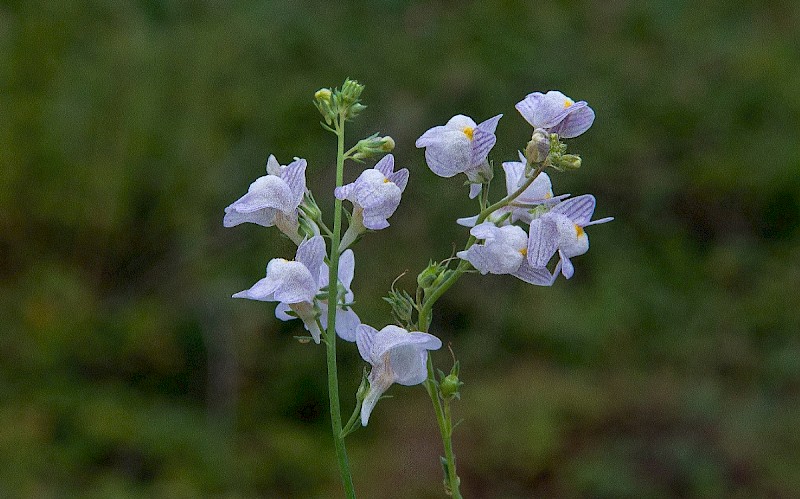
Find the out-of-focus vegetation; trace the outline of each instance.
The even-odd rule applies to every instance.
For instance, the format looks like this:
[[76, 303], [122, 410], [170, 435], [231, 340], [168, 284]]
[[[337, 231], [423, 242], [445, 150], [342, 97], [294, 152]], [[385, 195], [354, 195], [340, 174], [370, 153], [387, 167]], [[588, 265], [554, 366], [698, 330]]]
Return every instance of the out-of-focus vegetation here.
[[[590, 496], [594, 497], [789, 496], [800, 490], [800, 139], [800, 4], [793, 2], [491, 2], [344, 2], [34, 1], [0, 2], [0, 497], [46, 497], [82, 494], [89, 497], [196, 496], [334, 497], [340, 494], [327, 417], [323, 349], [293, 341], [301, 326], [275, 320], [272, 305], [228, 299], [260, 278], [268, 259], [294, 251], [276, 232], [250, 225], [222, 230], [222, 209], [245, 191], [272, 152], [285, 164], [295, 155], [309, 159], [309, 182], [321, 203], [329, 205], [335, 146], [310, 101], [314, 91], [352, 77], [368, 85], [364, 98], [369, 107], [349, 133], [353, 141], [376, 130], [395, 137], [397, 164], [412, 170], [409, 186], [390, 227], [357, 246], [356, 293], [361, 320], [380, 327], [390, 319], [381, 297], [397, 274], [421, 269], [430, 258], [445, 258], [467, 235], [453, 220], [475, 212], [460, 181], [434, 177], [412, 142], [425, 130], [460, 112], [481, 120], [502, 112], [494, 161], [514, 160], [531, 131], [512, 106], [530, 91], [556, 89], [593, 105], [598, 117], [592, 130], [570, 143], [585, 159], [580, 173], [552, 175], [558, 192], [597, 194], [599, 216], [614, 215], [617, 221], [591, 230], [592, 250], [576, 260], [576, 277], [543, 290], [508, 277], [468, 275], [439, 303], [431, 330], [451, 345], [462, 361], [464, 386], [455, 444], [466, 497]], [[355, 482], [364, 497], [440, 497], [442, 492], [437, 429], [423, 388], [394, 387], [366, 428], [349, 439]], [[344, 412], [348, 415], [362, 366], [354, 347], [340, 347]], [[449, 352], [436, 355], [438, 366], [448, 368]]]

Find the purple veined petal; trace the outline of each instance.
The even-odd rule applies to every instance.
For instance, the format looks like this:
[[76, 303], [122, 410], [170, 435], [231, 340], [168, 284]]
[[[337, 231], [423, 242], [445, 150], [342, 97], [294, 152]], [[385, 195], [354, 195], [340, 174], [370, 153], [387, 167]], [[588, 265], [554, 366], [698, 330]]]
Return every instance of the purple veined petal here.
[[437, 126], [428, 130], [421, 136], [416, 140], [415, 145], [418, 148], [428, 147], [431, 143], [438, 141], [441, 135], [445, 132], [449, 131], [446, 126]]
[[478, 215], [477, 215], [469, 217], [459, 218], [456, 220], [457, 224], [466, 227], [474, 227], [477, 221], [478, 217]]
[[266, 208], [251, 212], [242, 213], [228, 206], [223, 221], [223, 227], [232, 227], [244, 223], [252, 223], [266, 227], [270, 227], [275, 225], [275, 220], [278, 210], [271, 208]]
[[508, 194], [515, 192], [520, 186], [520, 182], [524, 174], [525, 164], [524, 156], [522, 162], [503, 162], [502, 164], [505, 174], [506, 189]]
[[596, 203], [594, 196], [587, 194], [568, 199], [552, 208], [551, 213], [563, 214], [569, 218], [576, 224], [582, 227], [588, 224], [594, 211]]
[[394, 159], [392, 154], [386, 154], [373, 168], [381, 172], [384, 176], [389, 177], [393, 173], [394, 169]]
[[557, 134], [563, 138], [572, 138], [581, 135], [591, 127], [595, 118], [595, 114], [585, 101], [580, 101], [570, 106], [566, 115], [562, 120], [552, 127], [550, 131]]
[[248, 192], [226, 208], [226, 212], [234, 210], [241, 213], [251, 213], [266, 208], [272, 208], [284, 211], [291, 211], [295, 208], [292, 207], [293, 195], [288, 185], [280, 178], [272, 175], [268, 175], [257, 178], [248, 188]]
[[400, 327], [392, 325], [387, 325], [379, 331], [373, 338], [372, 351], [372, 355], [374, 359], [381, 359], [388, 350], [409, 340], [408, 331]]
[[401, 385], [408, 386], [413, 386], [424, 382], [427, 378], [427, 370], [425, 365], [427, 357], [425, 350], [410, 344], [406, 344], [392, 349], [389, 353], [390, 364], [394, 375], [394, 382]]
[[335, 187], [334, 194], [337, 199], [343, 200], [348, 199], [352, 199], [354, 191], [356, 188], [356, 183], [352, 183], [339, 187]]
[[481, 193], [482, 189], [482, 184], [472, 183], [470, 184], [469, 193], [469, 198], [472, 199], [476, 198]]
[[557, 224], [547, 216], [532, 220], [530, 227], [527, 252], [527, 261], [534, 267], [545, 267], [556, 251], [558, 247], [559, 235]]
[[354, 268], [355, 264], [354, 253], [350, 248], [340, 255], [338, 276], [346, 290], [350, 290], [351, 283], [354, 276]]
[[282, 321], [287, 321], [292, 320], [297, 318], [288, 314], [291, 309], [288, 304], [284, 303], [278, 303], [275, 310], [275, 317]]
[[483, 222], [480, 224], [475, 226], [470, 230], [470, 234], [478, 239], [490, 239], [496, 237], [499, 230], [493, 223], [489, 222]]
[[574, 272], [574, 267], [569, 258], [561, 251], [559, 251], [560, 261], [562, 266], [561, 271], [565, 278], [569, 279], [573, 276]]
[[535, 128], [542, 127], [545, 120], [552, 112], [547, 109], [545, 95], [540, 92], [535, 92], [528, 95], [514, 106], [518, 111], [529, 124]]
[[523, 261], [518, 270], [512, 273], [512, 275], [528, 283], [540, 286], [552, 286], [554, 281], [553, 276], [547, 269], [546, 267], [532, 267], [527, 261]]
[[265, 277], [256, 282], [251, 288], [239, 292], [232, 295], [233, 298], [242, 298], [260, 301], [275, 301], [274, 293], [280, 284], [279, 281]]
[[456, 256], [461, 259], [467, 261], [477, 270], [483, 275], [489, 273], [491, 266], [491, 252], [483, 245], [476, 244], [472, 246], [465, 251], [460, 251], [456, 253]]
[[315, 236], [299, 244], [297, 251], [295, 260], [303, 264], [308, 270], [313, 277], [315, 285], [319, 285], [319, 270], [323, 263], [326, 249], [324, 240], [322, 236]]
[[270, 154], [266, 163], [266, 170], [269, 175], [280, 176], [281, 166], [277, 160], [274, 155]]
[[306, 190], [306, 182], [305, 173], [307, 166], [307, 161], [304, 159], [296, 159], [280, 172], [280, 178], [286, 182], [290, 189], [294, 197], [294, 206], [295, 208], [301, 203]]
[[432, 334], [417, 331], [413, 331], [408, 333], [410, 336], [413, 343], [419, 348], [427, 350], [437, 350], [442, 347], [442, 343], [440, 339]]
[[386, 218], [380, 215], [376, 214], [368, 214], [365, 209], [363, 216], [363, 224], [367, 229], [376, 230], [380, 230], [389, 227], [390, 225]]
[[473, 131], [473, 135], [471, 143], [469, 166], [475, 166], [484, 162], [487, 158], [489, 153], [494, 146], [497, 139], [495, 134], [477, 128]]
[[461, 130], [448, 130], [441, 134], [438, 140], [434, 141], [427, 146], [425, 150], [425, 155], [428, 166], [435, 174], [447, 178], [451, 177], [466, 170], [470, 167], [471, 149], [472, 141]]
[[470, 128], [474, 129], [478, 126], [472, 118], [464, 115], [458, 114], [449, 119], [445, 126], [448, 130], [453, 131], [458, 131], [463, 133], [464, 129]]
[[550, 129], [560, 123], [568, 113], [570, 108], [574, 105], [573, 101], [562, 93], [557, 91], [550, 91], [545, 94], [538, 92], [531, 93], [524, 99], [515, 106], [522, 116], [535, 128], [539, 128]]
[[556, 280], [558, 276], [561, 272], [562, 267], [562, 263], [560, 259], [559, 259], [553, 271], [551, 280], [550, 285], [552, 285]]
[[494, 134], [496, 130], [497, 125], [500, 119], [502, 118], [503, 114], [499, 114], [497, 115], [482, 122], [482, 123], [478, 124], [476, 128], [489, 133]]
[[398, 187], [402, 193], [405, 189], [409, 178], [409, 169], [403, 168], [387, 176], [388, 179]]
[[594, 225], [605, 223], [609, 222], [614, 220], [614, 217], [606, 217], [604, 218], [592, 221], [584, 225], [584, 227]]
[[369, 389], [362, 403], [360, 415], [362, 426], [367, 426], [372, 411], [380, 398], [388, 389], [394, 381], [387, 369], [385, 365], [374, 366], [368, 378], [370, 385]]
[[337, 307], [336, 316], [336, 322], [335, 326], [337, 334], [339, 337], [346, 341], [352, 342], [356, 341], [356, 329], [361, 324], [360, 319], [356, 313], [350, 308], [346, 310]]
[[537, 94], [542, 95], [541, 93], [537, 92], [528, 95], [521, 101], [516, 104], [515, 107], [518, 111], [528, 123], [535, 127], [534, 123], [535, 117], [536, 105], [538, 101]]
[[378, 332], [375, 328], [365, 324], [357, 325], [355, 332], [357, 348], [363, 360], [364, 360], [374, 366], [379, 360], [373, 356], [373, 348], [374, 340]]

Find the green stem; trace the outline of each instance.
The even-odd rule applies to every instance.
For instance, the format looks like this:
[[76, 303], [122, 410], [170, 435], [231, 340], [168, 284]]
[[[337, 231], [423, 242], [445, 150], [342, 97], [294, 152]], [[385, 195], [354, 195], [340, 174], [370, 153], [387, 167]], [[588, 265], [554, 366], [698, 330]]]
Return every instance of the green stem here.
[[[342, 483], [348, 499], [355, 498], [355, 493], [344, 440], [342, 433], [341, 411], [339, 398], [336, 356], [336, 340], [335, 324], [338, 299], [338, 286], [339, 248], [342, 220], [342, 201], [336, 198], [334, 209], [334, 223], [329, 260], [328, 315], [326, 336], [328, 381], [331, 421], [337, 459]], [[337, 188], [343, 185], [344, 145], [344, 117], [340, 115], [335, 127], [335, 131], [338, 139], [336, 184]]]
[[[460, 480], [456, 473], [455, 458], [452, 443], [452, 419], [449, 401], [444, 401], [444, 408], [440, 397], [431, 356], [429, 353], [427, 361], [428, 378], [425, 382], [425, 386], [433, 404], [442, 439], [447, 465], [447, 477], [448, 487], [452, 497], [459, 499], [462, 497], [459, 490]], [[469, 262], [462, 260], [451, 275], [440, 284], [433, 292], [426, 296], [418, 315], [418, 326], [421, 331], [427, 332], [430, 325], [433, 304], [470, 268]], [[510, 204], [526, 190], [543, 170], [545, 165], [539, 165], [532, 176], [518, 189], [501, 200], [483, 209], [479, 215], [475, 225], [483, 222], [494, 212]], [[465, 251], [476, 242], [475, 236], [470, 236], [465, 246]], [[488, 204], [488, 197], [482, 198], [482, 205]]]
[[452, 444], [452, 423], [450, 419], [449, 403], [445, 402], [445, 409], [443, 409], [441, 398], [439, 396], [438, 385], [435, 379], [434, 369], [431, 357], [429, 353], [427, 361], [428, 378], [425, 382], [426, 389], [433, 404], [445, 452], [445, 458], [447, 465], [447, 474], [446, 478], [448, 483], [447, 487], [452, 497], [458, 499], [462, 497], [459, 490], [460, 480], [456, 472], [455, 457]]
[[359, 400], [355, 407], [353, 412], [350, 418], [342, 430], [341, 437], [344, 438], [357, 429], [356, 425], [359, 420], [360, 412], [362, 406], [362, 402], [363, 401]]

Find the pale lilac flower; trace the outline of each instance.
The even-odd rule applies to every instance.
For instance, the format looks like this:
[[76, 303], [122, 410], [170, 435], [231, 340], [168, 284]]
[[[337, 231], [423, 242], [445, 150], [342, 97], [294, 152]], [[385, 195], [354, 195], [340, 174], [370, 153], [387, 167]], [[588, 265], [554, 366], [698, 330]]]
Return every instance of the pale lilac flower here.
[[379, 398], [394, 383], [410, 386], [422, 383], [427, 379], [426, 363], [429, 350], [437, 350], [443, 345], [436, 336], [421, 332], [411, 332], [393, 325], [388, 325], [379, 331], [367, 325], [361, 324], [356, 330], [356, 343], [362, 358], [372, 366], [368, 379], [370, 385], [361, 409], [361, 421], [363, 426], [367, 425], [371, 413]]
[[266, 277], [255, 283], [251, 288], [234, 294], [233, 298], [244, 298], [261, 301], [277, 301], [284, 310], [290, 309], [301, 319], [316, 343], [320, 343], [320, 336], [321, 332], [317, 324], [317, 313], [314, 307], [314, 300], [320, 288], [319, 277], [325, 254], [325, 244], [322, 236], [316, 236], [300, 243], [294, 261], [288, 261], [281, 258], [273, 259], [267, 264]]
[[490, 174], [487, 158], [490, 151], [496, 143], [495, 130], [502, 113], [477, 125], [469, 116], [457, 115], [452, 118], [443, 126], [437, 126], [430, 129], [417, 139], [415, 145], [419, 148], [425, 148], [426, 161], [430, 169], [436, 174], [443, 177], [451, 177], [460, 173], [465, 173], [472, 184], [470, 188], [470, 197], [474, 198], [480, 193], [482, 177]]
[[286, 166], [281, 166], [273, 155], [270, 155], [266, 166], [268, 174], [257, 179], [250, 185], [247, 193], [226, 208], [223, 223], [226, 228], [249, 222], [268, 227], [276, 225], [297, 243], [301, 240], [297, 233], [297, 211], [306, 190], [305, 172], [307, 165], [306, 159], [297, 159]]
[[[352, 250], [347, 250], [341, 254], [339, 261], [338, 278], [344, 289], [344, 303], [338, 304], [336, 314], [335, 329], [339, 337], [350, 342], [355, 341], [355, 329], [361, 323], [359, 317], [350, 306], [354, 299], [354, 294], [350, 288], [354, 274], [354, 254]], [[317, 300], [320, 314], [318, 318], [323, 328], [327, 328], [328, 314], [328, 306], [327, 297]], [[329, 267], [324, 261], [320, 267], [318, 283], [319, 288], [318, 292], [327, 286], [329, 281]], [[284, 303], [280, 303], [276, 308], [276, 317], [281, 320], [286, 321], [296, 318], [288, 314], [290, 307]], [[311, 331], [307, 326], [307, 330]]]
[[339, 199], [346, 199], [352, 202], [354, 206], [354, 217], [363, 216], [363, 226], [369, 229], [378, 230], [389, 226], [387, 219], [396, 211], [401, 199], [401, 195], [407, 184], [409, 172], [404, 168], [394, 173], [394, 155], [388, 154], [377, 163], [374, 168], [365, 170], [355, 182], [335, 189], [335, 196]]
[[[488, 221], [497, 222], [507, 213], [511, 213], [510, 217], [503, 220], [500, 224], [506, 224], [521, 220], [527, 223], [533, 218], [529, 211], [535, 205], [556, 203], [570, 195], [565, 194], [554, 197], [550, 177], [542, 171], [527, 188], [517, 197], [513, 203], [496, 211], [489, 217]], [[527, 180], [524, 174], [527, 161], [524, 155], [519, 151], [520, 162], [503, 162], [502, 165], [505, 172], [505, 179], [507, 195], [510, 195], [518, 190]], [[467, 227], [473, 227], [477, 221], [478, 215], [470, 217], [456, 219], [458, 224]]]
[[595, 114], [585, 101], [576, 102], [558, 91], [550, 91], [545, 94], [538, 92], [531, 93], [524, 99], [516, 104], [516, 108], [529, 123], [535, 128], [541, 128], [551, 133], [555, 133], [564, 138], [571, 138], [580, 135], [590, 128], [595, 118]]
[[560, 259], [561, 272], [568, 280], [574, 273], [574, 268], [569, 258], [587, 253], [589, 246], [588, 237], [584, 231], [584, 227], [611, 221], [614, 217], [609, 217], [598, 220], [591, 221], [591, 217], [594, 211], [596, 203], [595, 198], [591, 195], [582, 195], [565, 201], [555, 206], [547, 213], [531, 222], [528, 242], [527, 255], [528, 262], [535, 267], [544, 267], [557, 251]]
[[512, 225], [498, 227], [488, 221], [471, 228], [470, 234], [483, 241], [483, 244], [474, 244], [465, 251], [457, 252], [458, 257], [468, 261], [482, 274], [510, 274], [528, 283], [543, 286], [551, 286], [555, 277], [544, 266], [536, 267], [531, 266], [526, 258], [528, 241], [528, 236], [522, 228]]

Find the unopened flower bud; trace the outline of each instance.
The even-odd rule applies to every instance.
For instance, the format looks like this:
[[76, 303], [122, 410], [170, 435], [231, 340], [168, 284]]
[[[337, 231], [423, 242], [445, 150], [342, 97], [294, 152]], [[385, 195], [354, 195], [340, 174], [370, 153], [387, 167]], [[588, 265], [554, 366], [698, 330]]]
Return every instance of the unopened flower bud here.
[[355, 146], [356, 152], [352, 155], [353, 159], [360, 160], [366, 159], [384, 153], [389, 152], [394, 149], [395, 143], [391, 137], [380, 137], [375, 134], [367, 138], [360, 140]]
[[429, 288], [433, 285], [437, 278], [439, 273], [439, 268], [437, 264], [432, 263], [419, 274], [417, 278], [418, 286], [423, 289]]
[[459, 393], [460, 388], [463, 384], [455, 374], [450, 374], [444, 377], [440, 383], [440, 390], [441, 394], [444, 399], [459, 398], [460, 394]]
[[356, 103], [364, 89], [364, 85], [359, 84], [358, 81], [347, 79], [342, 86], [340, 93], [340, 97], [344, 105], [350, 105]]
[[559, 165], [563, 170], [576, 170], [580, 168], [582, 162], [580, 157], [576, 155], [570, 154], [564, 154], [561, 158]]
[[542, 129], [536, 129], [526, 147], [525, 156], [530, 164], [537, 164], [545, 161], [550, 151], [550, 138], [546, 131]]
[[315, 100], [330, 103], [331, 101], [331, 97], [332, 93], [330, 89], [326, 88], [321, 88], [323, 89], [318, 90], [314, 95]]
[[385, 136], [382, 140], [382, 146], [381, 148], [383, 152], [391, 152], [395, 147], [395, 141], [389, 136]]

